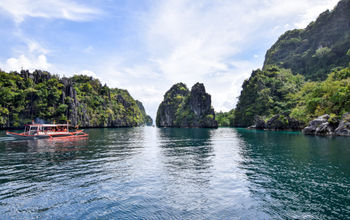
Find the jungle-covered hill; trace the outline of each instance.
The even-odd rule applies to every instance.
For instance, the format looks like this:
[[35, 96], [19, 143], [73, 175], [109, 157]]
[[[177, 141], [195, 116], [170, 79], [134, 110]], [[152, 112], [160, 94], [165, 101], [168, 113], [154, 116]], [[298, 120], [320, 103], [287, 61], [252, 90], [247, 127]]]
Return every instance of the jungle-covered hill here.
[[304, 29], [297, 29], [289, 31], [282, 35], [278, 40], [267, 52], [265, 56], [265, 60], [263, 70], [267, 66], [272, 65], [276, 65], [283, 68], [291, 69], [294, 74], [301, 74], [305, 76], [305, 79], [318, 80], [325, 80], [333, 68], [340, 67], [342, 68], [347, 67], [350, 60], [350, 0], [341, 0], [332, 11], [328, 10], [319, 15], [316, 21], [312, 22]]
[[350, 112], [350, 0], [341, 0], [333, 10], [322, 13], [315, 22], [311, 22], [305, 29], [291, 30], [282, 35], [272, 47], [267, 51], [263, 68], [252, 71], [250, 78], [244, 81], [239, 99], [233, 115], [228, 113], [230, 118], [220, 114], [219, 126], [227, 126], [227, 121], [231, 121], [230, 125], [241, 127], [247, 127], [253, 125], [257, 128], [278, 129], [302, 129], [313, 119], [324, 114], [330, 115], [330, 120], [333, 124], [338, 122], [344, 113]]
[[152, 123], [150, 118], [140, 106], [144, 107], [131, 97], [127, 90], [114, 88], [110, 88], [106, 85], [102, 85], [100, 81], [91, 77], [82, 75], [76, 75], [72, 77], [60, 77], [44, 71], [37, 70], [31, 73], [23, 70], [20, 73], [16, 72], [7, 73], [0, 70], [0, 128], [8, 128], [21, 127], [25, 124], [37, 119], [41, 119], [48, 122], [66, 122], [83, 127], [126, 127], [139, 126], [148, 123]]

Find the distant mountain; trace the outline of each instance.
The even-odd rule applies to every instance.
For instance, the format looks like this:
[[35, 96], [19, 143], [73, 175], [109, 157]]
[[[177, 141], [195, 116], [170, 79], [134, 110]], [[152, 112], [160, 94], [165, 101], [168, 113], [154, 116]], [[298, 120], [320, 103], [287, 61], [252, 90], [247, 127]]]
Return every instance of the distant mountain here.
[[[20, 127], [34, 119], [49, 122], [66, 122], [83, 127], [130, 127], [142, 125], [149, 122], [149, 120], [141, 103], [133, 99], [130, 95], [127, 90], [112, 88], [102, 84], [99, 80], [88, 76], [78, 75], [68, 78], [61, 78], [44, 71], [37, 70], [32, 73], [23, 70], [19, 73], [15, 72], [7, 73], [0, 70], [0, 128]], [[138, 107], [142, 106], [142, 110]]]
[[153, 119], [148, 115], [147, 115], [144, 107], [142, 103], [143, 102], [141, 102], [138, 100], [136, 100], [136, 104], [137, 104], [142, 114], [144, 123], [146, 124], [144, 125], [151, 126], [152, 126], [153, 122]]
[[337, 67], [346, 68], [350, 60], [350, 0], [341, 0], [332, 11], [328, 10], [319, 15], [319, 16], [315, 22], [311, 22], [305, 29], [297, 29], [289, 31], [282, 35], [278, 40], [267, 52], [265, 56], [264, 68], [269, 65], [275, 65], [287, 69], [291, 69], [294, 74], [298, 73], [304, 75], [305, 79], [316, 80], [322, 80], [326, 79], [331, 70]]
[[204, 85], [201, 83], [196, 83], [192, 88], [190, 92], [184, 83], [178, 83], [169, 88], [171, 89], [164, 94], [164, 99], [160, 105], [157, 112], [156, 125], [159, 127], [195, 127], [214, 128], [218, 127], [217, 121], [215, 119], [215, 113], [213, 108], [211, 105], [211, 96], [207, 93], [206, 93]]

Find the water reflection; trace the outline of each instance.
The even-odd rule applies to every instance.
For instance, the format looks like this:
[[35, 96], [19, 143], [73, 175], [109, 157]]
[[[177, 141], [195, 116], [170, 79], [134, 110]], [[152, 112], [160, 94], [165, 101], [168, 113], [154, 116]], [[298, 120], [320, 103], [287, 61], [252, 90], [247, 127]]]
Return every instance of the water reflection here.
[[0, 219], [131, 219], [172, 219], [283, 219], [306, 218], [315, 219], [345, 218], [349, 216], [350, 172], [348, 139], [306, 137], [299, 133], [254, 131], [227, 128], [213, 129], [161, 129], [149, 127], [142, 128], [98, 129], [87, 129], [88, 139], [75, 141], [43, 140], [27, 142], [10, 141], [0, 138]]
[[167, 193], [168, 203], [174, 210], [188, 210], [184, 213], [191, 213], [194, 219], [199, 213], [205, 213], [205, 210], [201, 210], [202, 207], [210, 207], [210, 198], [208, 198], [207, 190], [210, 188], [210, 182], [212, 174], [214, 151], [210, 140], [212, 131], [211, 129], [188, 129], [164, 128], [159, 130], [158, 134], [159, 146], [161, 150], [161, 156], [162, 166], [164, 166], [165, 175], [167, 184], [162, 187], [164, 187], [163, 191]]
[[210, 141], [211, 135], [212, 130], [208, 129], [189, 129], [167, 128], [159, 129], [159, 134], [160, 146], [165, 159], [164, 163], [169, 167], [173, 167], [176, 169], [184, 170], [186, 169], [203, 170], [211, 168], [211, 160], [213, 156], [213, 150], [212, 145]]
[[[242, 155], [245, 159], [241, 164], [242, 169], [244, 169], [250, 182], [250, 190], [255, 198], [264, 202], [267, 211], [271, 216], [286, 218], [319, 218], [323, 219], [332, 216], [338, 218], [344, 218], [350, 215], [350, 210], [341, 208], [350, 205], [349, 191], [350, 179], [346, 177], [350, 175], [349, 169], [350, 165], [350, 152], [347, 139], [340, 137], [334, 138], [305, 136], [296, 132], [275, 132], [253, 131], [242, 129], [238, 129], [239, 136], [245, 143], [242, 147]], [[328, 205], [331, 201], [332, 206]]]

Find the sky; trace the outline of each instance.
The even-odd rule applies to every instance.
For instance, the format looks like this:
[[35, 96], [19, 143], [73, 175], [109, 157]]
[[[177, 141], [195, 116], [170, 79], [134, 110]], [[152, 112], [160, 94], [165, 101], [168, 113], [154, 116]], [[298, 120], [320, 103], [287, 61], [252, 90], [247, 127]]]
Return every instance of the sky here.
[[80, 74], [92, 76], [111, 87], [116, 88], [127, 89], [132, 96], [143, 103], [148, 114], [155, 120], [156, 112], [165, 92], [175, 83], [184, 82], [189, 89], [197, 82], [205, 83], [206, 91], [211, 94], [214, 111], [227, 111], [235, 107], [244, 80], [248, 78], [253, 70], [262, 67], [265, 54], [282, 33], [290, 29], [303, 28], [325, 10], [334, 8], [339, 0], [176, 0], [0, 0], [0, 69], [7, 71], [33, 70], [37, 69], [46, 70], [54, 74], [69, 76]]

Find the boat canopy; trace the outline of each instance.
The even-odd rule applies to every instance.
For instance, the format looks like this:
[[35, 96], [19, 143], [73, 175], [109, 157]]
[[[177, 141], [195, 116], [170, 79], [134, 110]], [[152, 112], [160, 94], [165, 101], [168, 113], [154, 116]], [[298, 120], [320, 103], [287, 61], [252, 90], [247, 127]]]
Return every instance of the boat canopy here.
[[62, 126], [66, 127], [71, 125], [67, 124], [26, 124], [25, 126], [40, 127], [64, 127]]

